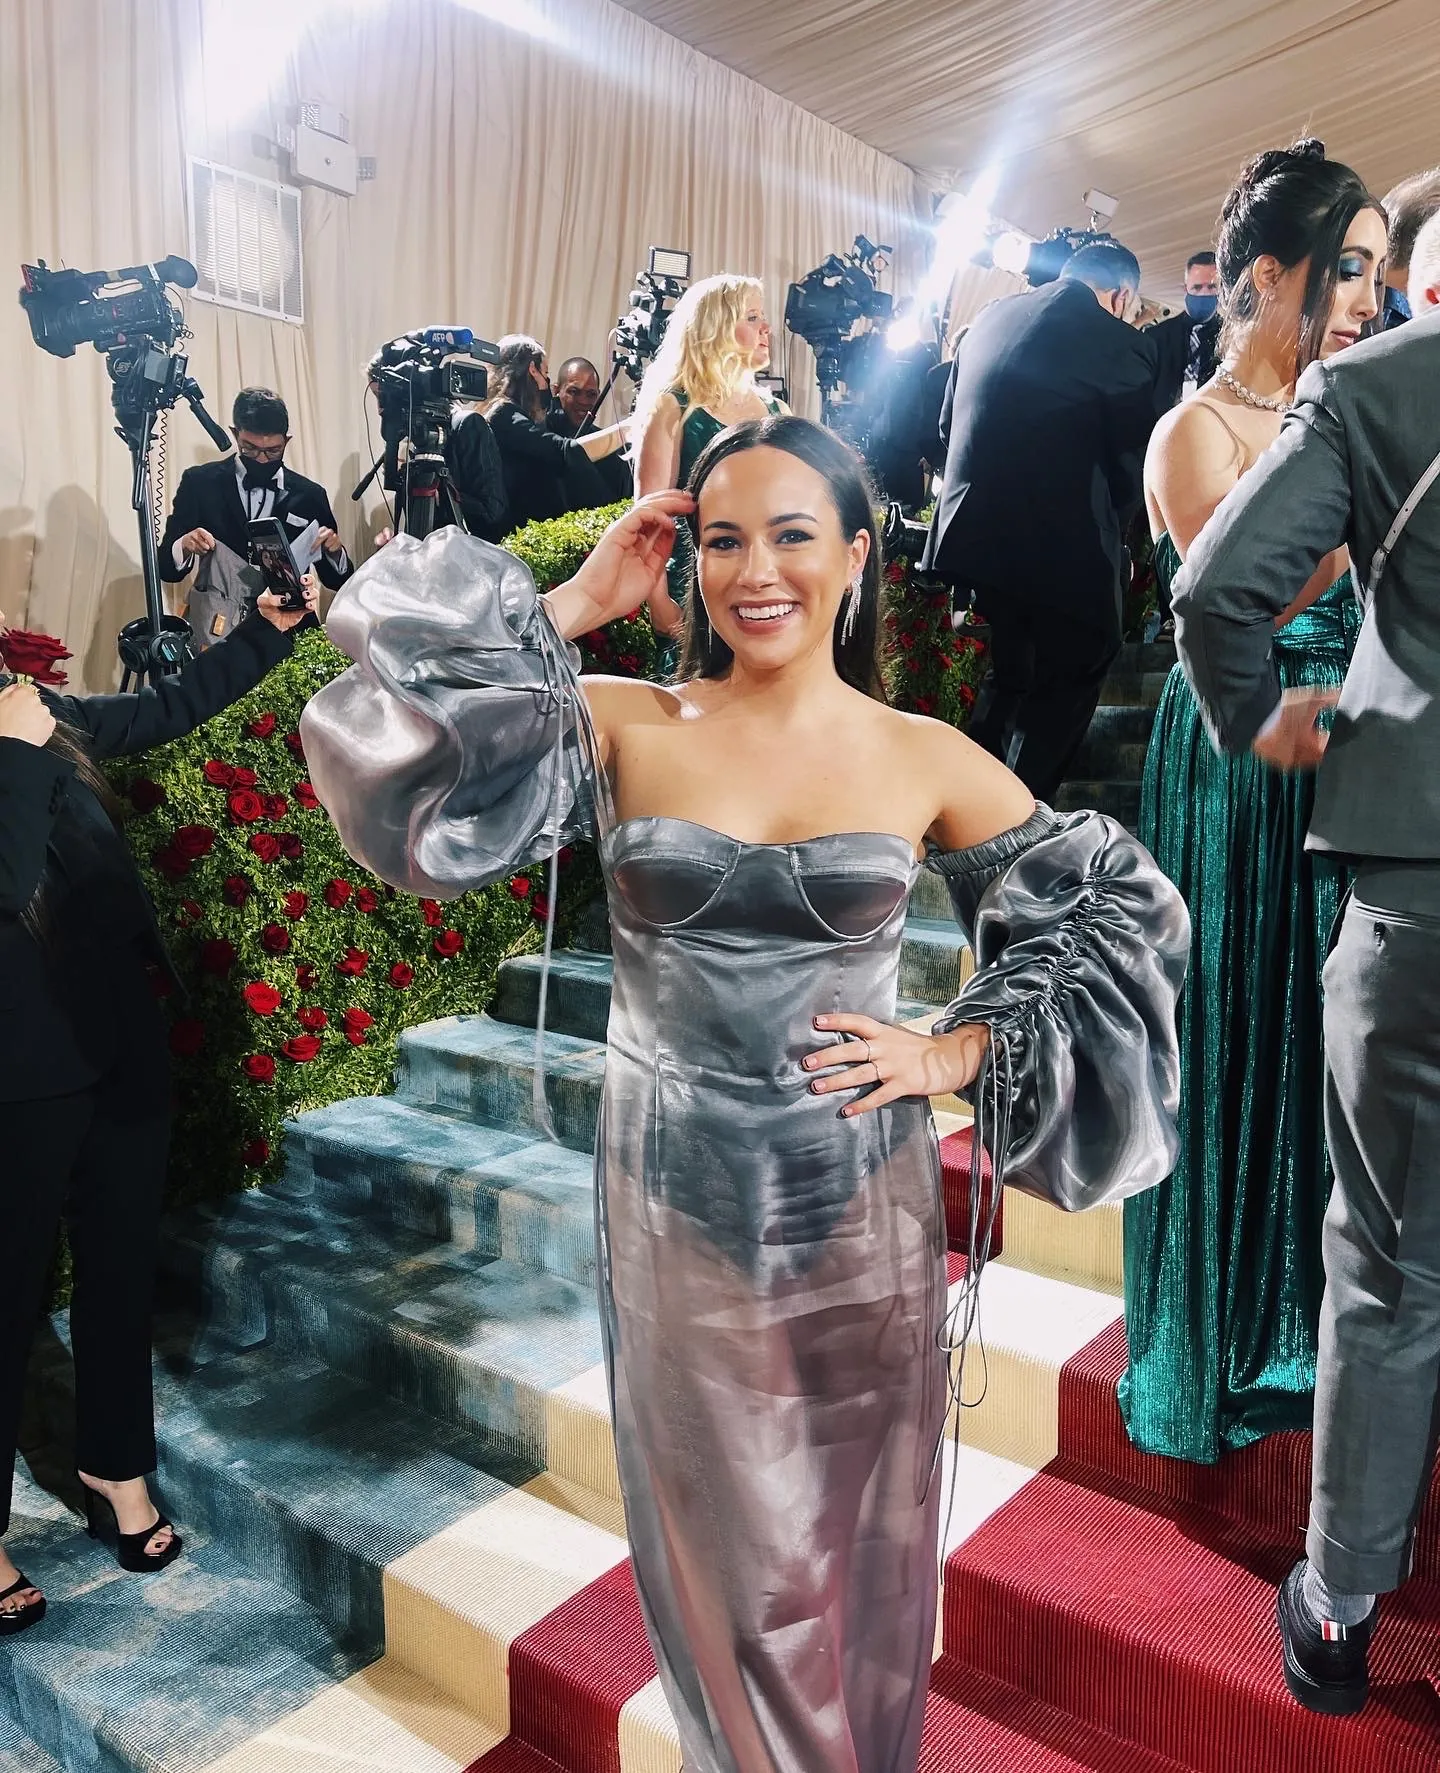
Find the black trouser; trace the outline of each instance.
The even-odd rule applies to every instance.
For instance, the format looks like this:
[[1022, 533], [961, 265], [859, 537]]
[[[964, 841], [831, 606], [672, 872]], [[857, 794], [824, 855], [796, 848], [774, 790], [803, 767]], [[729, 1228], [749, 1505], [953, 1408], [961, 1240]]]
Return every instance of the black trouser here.
[[974, 601], [991, 628], [991, 673], [967, 731], [976, 742], [1008, 764], [1039, 800], [1052, 803], [1097, 708], [1103, 682], [1121, 647], [1118, 625], [1092, 625], [1050, 606], [1037, 605], [1011, 592], [977, 587]]
[[170, 1131], [169, 1074], [161, 1023], [152, 1003], [137, 1007], [116, 1062], [96, 1087], [64, 1096], [0, 1104], [0, 1470], [0, 1533], [7, 1527], [25, 1370], [40, 1314], [61, 1212], [67, 1222], [74, 1267], [71, 1327], [76, 1386], [77, 1466], [93, 1476], [119, 1481], [149, 1474], [156, 1466], [151, 1365], [151, 1319], [161, 1206]]

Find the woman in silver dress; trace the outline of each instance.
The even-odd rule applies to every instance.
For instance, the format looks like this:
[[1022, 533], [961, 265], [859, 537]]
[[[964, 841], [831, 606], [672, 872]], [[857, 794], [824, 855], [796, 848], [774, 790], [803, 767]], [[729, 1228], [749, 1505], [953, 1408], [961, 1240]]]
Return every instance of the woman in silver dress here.
[[[597, 1165], [601, 1292], [619, 1463], [638, 1589], [689, 1773], [914, 1773], [933, 1646], [943, 1433], [948, 1404], [945, 1242], [936, 1144], [926, 1097], [975, 1083], [1002, 1110], [990, 1140], [1006, 1178], [1074, 1207], [1158, 1183], [1174, 1162], [1174, 1009], [1190, 933], [1182, 902], [1137, 843], [1099, 815], [1055, 816], [959, 732], [886, 706], [874, 666], [881, 563], [863, 468], [843, 443], [807, 422], [785, 416], [735, 427], [710, 444], [685, 491], [646, 497], [610, 530], [575, 579], [540, 598], [517, 560], [453, 530], [388, 546], [336, 599], [328, 629], [356, 665], [313, 699], [302, 726], [313, 781], [353, 854], [400, 888], [452, 896], [590, 837], [604, 864], [614, 942], [614, 986]], [[692, 522], [701, 562], [677, 685], [576, 677], [565, 641], [630, 611], [661, 585], [677, 519]], [[980, 968], [928, 1036], [893, 1026], [906, 900], [922, 863], [945, 875]]]

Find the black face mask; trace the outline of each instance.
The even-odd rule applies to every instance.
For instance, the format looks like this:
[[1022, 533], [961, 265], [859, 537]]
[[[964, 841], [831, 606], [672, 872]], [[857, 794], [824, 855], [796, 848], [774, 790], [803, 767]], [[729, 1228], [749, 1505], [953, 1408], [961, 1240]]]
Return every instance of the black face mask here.
[[1216, 312], [1218, 305], [1218, 296], [1196, 292], [1188, 292], [1185, 298], [1186, 311], [1192, 319], [1202, 322], [1211, 318]]
[[273, 485], [282, 465], [280, 460], [261, 462], [242, 457], [244, 479], [247, 489], [259, 489]]

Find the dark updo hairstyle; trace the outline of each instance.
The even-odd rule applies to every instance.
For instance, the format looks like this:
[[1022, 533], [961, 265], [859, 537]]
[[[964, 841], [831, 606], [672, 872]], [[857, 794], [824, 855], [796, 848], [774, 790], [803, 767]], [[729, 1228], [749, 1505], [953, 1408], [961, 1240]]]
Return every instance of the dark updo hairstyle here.
[[1260, 310], [1251, 268], [1260, 256], [1272, 256], [1287, 270], [1309, 259], [1297, 346], [1296, 377], [1319, 357], [1334, 300], [1338, 263], [1349, 226], [1358, 212], [1369, 207], [1385, 222], [1385, 210], [1350, 167], [1325, 158], [1324, 143], [1309, 137], [1287, 147], [1261, 152], [1244, 167], [1222, 206], [1217, 243], [1224, 319], [1221, 353], [1234, 344], [1237, 334]]
[[[806, 419], [787, 414], [742, 422], [723, 431], [705, 448], [692, 469], [686, 489], [696, 497], [696, 512], [688, 519], [699, 549], [699, 505], [707, 479], [725, 459], [762, 446], [779, 450], [810, 466], [824, 481], [847, 542], [863, 531], [870, 543], [862, 577], [859, 607], [848, 639], [842, 639], [848, 596], [842, 599], [831, 638], [836, 672], [846, 684], [882, 702], [887, 700], [877, 660], [882, 559], [874, 509], [874, 494], [862, 459], [832, 432]], [[696, 578], [686, 602], [684, 635], [676, 681], [720, 677], [733, 665], [734, 653], [711, 627]]]

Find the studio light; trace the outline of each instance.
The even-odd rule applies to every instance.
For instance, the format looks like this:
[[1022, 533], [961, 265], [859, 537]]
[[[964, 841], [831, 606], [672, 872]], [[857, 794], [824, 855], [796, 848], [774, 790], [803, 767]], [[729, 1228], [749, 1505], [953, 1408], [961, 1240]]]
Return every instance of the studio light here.
[[1019, 276], [1025, 276], [1033, 243], [1028, 237], [1013, 230], [1008, 230], [996, 236], [991, 246], [991, 254], [994, 265], [1000, 270]]
[[967, 192], [951, 191], [938, 206], [931, 263], [915, 296], [914, 309], [895, 322], [887, 331], [887, 345], [896, 352], [916, 345], [946, 302], [956, 275], [984, 243], [992, 223], [991, 210], [999, 184], [999, 166], [993, 165], [982, 170]]

